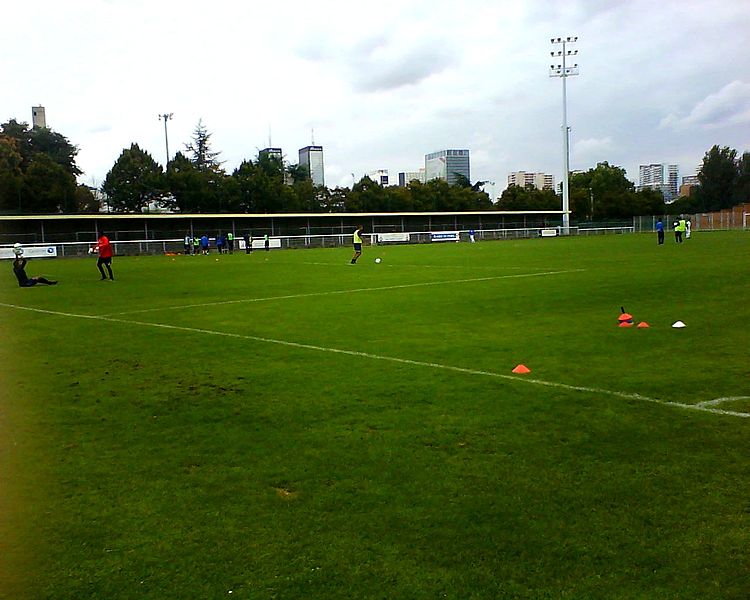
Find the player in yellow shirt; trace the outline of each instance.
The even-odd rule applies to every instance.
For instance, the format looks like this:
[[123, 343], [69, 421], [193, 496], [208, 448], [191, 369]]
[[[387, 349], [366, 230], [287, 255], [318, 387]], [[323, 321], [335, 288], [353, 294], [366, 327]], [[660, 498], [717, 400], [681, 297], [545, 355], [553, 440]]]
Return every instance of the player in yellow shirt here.
[[361, 256], [362, 252], [362, 240], [361, 235], [363, 230], [363, 226], [359, 225], [355, 230], [353, 234], [353, 240], [354, 254], [351, 260], [351, 264], [356, 264], [357, 259]]

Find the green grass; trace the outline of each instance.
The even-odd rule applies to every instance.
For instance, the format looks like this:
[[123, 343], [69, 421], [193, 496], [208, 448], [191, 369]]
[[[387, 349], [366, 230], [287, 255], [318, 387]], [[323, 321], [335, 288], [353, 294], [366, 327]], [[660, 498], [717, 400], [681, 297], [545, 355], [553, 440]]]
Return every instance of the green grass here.
[[[93, 260], [30, 261], [28, 271], [61, 279], [57, 288], [18, 289], [8, 270], [0, 283], [2, 385], [0, 403], [0, 598], [745, 598], [750, 587], [749, 418], [685, 408], [716, 398], [740, 397], [712, 408], [749, 414], [750, 235], [739, 233], [698, 233], [682, 247], [641, 235], [376, 248], [367, 247], [359, 265], [349, 266], [349, 249], [255, 252], [251, 256], [115, 258], [116, 282], [100, 282]], [[649, 329], [617, 328], [621, 304]], [[533, 372], [515, 377], [510, 371], [521, 362]], [[678, 318], [688, 325], [681, 331], [670, 327]]]

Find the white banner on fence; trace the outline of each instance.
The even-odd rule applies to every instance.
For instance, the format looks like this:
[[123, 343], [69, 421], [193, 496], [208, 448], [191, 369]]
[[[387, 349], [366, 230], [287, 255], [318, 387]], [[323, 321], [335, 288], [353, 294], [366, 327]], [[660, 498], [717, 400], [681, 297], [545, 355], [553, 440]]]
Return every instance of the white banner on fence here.
[[[24, 246], [23, 249], [23, 256], [27, 258], [57, 257], [57, 246]], [[0, 248], [0, 259], [11, 259], [16, 258], [12, 248]]]
[[449, 241], [453, 241], [457, 242], [460, 241], [460, 236], [458, 231], [447, 231], [443, 232], [431, 232], [431, 241], [436, 242]]
[[[265, 249], [265, 243], [264, 239], [260, 238], [261, 239], [253, 239], [251, 243], [253, 249]], [[281, 239], [277, 238], [269, 238], [269, 248], [282, 248]], [[245, 248], [244, 242], [242, 240], [241, 249]]]
[[540, 236], [543, 237], [554, 237], [558, 235], [558, 231], [557, 229], [553, 229], [547, 228], [549, 229], [541, 229], [540, 232]]
[[377, 234], [377, 243], [394, 242], [410, 242], [410, 234], [407, 232], [403, 233], [381, 233]]

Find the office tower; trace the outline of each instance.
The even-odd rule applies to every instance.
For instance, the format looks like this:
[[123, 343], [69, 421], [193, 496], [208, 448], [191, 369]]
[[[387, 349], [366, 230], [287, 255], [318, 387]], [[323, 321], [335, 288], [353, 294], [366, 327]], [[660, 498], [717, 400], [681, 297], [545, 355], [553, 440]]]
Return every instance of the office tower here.
[[46, 119], [45, 108], [42, 106], [36, 106], [32, 108], [32, 128], [47, 128]]
[[426, 181], [434, 179], [444, 179], [450, 184], [456, 184], [456, 175], [463, 175], [466, 179], [470, 181], [470, 154], [468, 149], [445, 149], [425, 155], [425, 177]]
[[277, 158], [283, 163], [283, 154], [281, 148], [272, 147], [268, 147], [259, 151], [259, 156], [266, 156], [270, 157]]
[[379, 184], [384, 187], [389, 185], [389, 173], [387, 169], [382, 169], [366, 174], [372, 181]]
[[398, 184], [400, 187], [404, 187], [413, 181], [417, 181], [421, 183], [425, 183], [425, 169], [421, 167], [418, 171], [400, 172], [398, 175]]
[[314, 185], [321, 186], [325, 186], [324, 171], [323, 146], [312, 145], [299, 149], [299, 164], [308, 168], [311, 179]]

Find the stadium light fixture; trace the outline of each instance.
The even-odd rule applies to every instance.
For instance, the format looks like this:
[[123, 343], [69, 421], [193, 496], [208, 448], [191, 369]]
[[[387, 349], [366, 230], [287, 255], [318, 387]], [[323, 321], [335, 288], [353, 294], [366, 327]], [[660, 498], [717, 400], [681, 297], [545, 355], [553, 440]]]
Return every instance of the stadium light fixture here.
[[166, 149], [166, 154], [165, 173], [167, 168], [170, 154], [169, 153], [168, 141], [167, 126], [167, 121], [172, 119], [174, 113], [165, 113], [163, 114], [159, 114], [158, 117], [160, 120], [164, 120], [165, 141]]
[[569, 218], [570, 214], [569, 205], [569, 128], [567, 124], [567, 96], [566, 83], [567, 77], [580, 74], [577, 62], [570, 67], [567, 63], [567, 58], [578, 54], [578, 50], [571, 50], [567, 48], [568, 44], [577, 43], [578, 36], [569, 36], [565, 38], [551, 38], [551, 44], [561, 44], [561, 50], [550, 52], [551, 56], [559, 58], [562, 63], [550, 65], [549, 77], [558, 77], [562, 78], [563, 102], [563, 121], [562, 125], [563, 137], [563, 193], [562, 208], [563, 212], [562, 227], [564, 236], [569, 234]]

